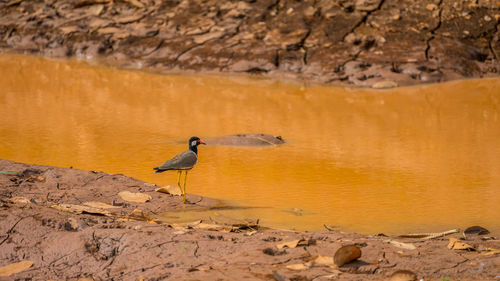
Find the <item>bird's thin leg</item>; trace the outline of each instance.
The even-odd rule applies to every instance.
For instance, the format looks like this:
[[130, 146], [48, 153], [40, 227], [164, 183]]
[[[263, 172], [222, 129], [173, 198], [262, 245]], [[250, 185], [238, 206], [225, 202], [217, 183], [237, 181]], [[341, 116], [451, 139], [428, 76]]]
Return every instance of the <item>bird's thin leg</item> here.
[[182, 170], [179, 170], [178, 173], [178, 184], [179, 188], [181, 188], [180, 179], [181, 178]]
[[185, 173], [184, 184], [183, 197], [184, 195], [183, 199], [184, 197], [184, 203], [187, 203], [186, 196], [186, 188], [187, 176], [188, 172], [186, 169]]

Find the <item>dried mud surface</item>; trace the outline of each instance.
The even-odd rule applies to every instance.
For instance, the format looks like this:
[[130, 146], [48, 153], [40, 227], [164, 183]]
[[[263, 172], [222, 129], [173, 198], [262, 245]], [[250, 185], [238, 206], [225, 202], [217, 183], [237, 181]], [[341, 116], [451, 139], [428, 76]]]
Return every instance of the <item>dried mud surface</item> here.
[[[189, 194], [189, 199], [198, 203], [184, 206], [181, 197], [155, 192], [155, 186], [125, 176], [63, 168], [29, 165], [0, 159], [0, 273], [3, 266], [22, 261], [32, 261], [33, 265], [21, 272], [0, 278], [0, 280], [83, 280], [286, 280], [414, 280], [410, 279], [389, 279], [397, 270], [411, 270], [419, 279], [430, 280], [497, 280], [500, 269], [500, 251], [495, 253], [492, 249], [500, 249], [500, 241], [484, 235], [470, 237], [459, 241], [472, 246], [473, 250], [448, 250], [449, 236], [423, 241], [416, 239], [363, 235], [333, 231], [297, 233], [270, 229], [254, 224], [224, 225], [209, 223], [174, 224], [153, 219], [156, 214], [183, 209], [208, 208], [220, 204], [215, 200]], [[88, 201], [97, 201], [116, 206], [108, 216], [59, 210], [50, 206], [65, 204], [81, 205]], [[361, 249], [361, 256], [358, 260], [339, 267], [331, 263], [333, 255], [341, 246], [355, 244]], [[145, 203], [133, 203], [122, 200], [117, 194], [124, 190], [149, 194], [152, 200]], [[294, 240], [303, 240], [296, 246], [279, 249], [277, 245]], [[388, 240], [401, 242], [406, 244], [390, 244]], [[451, 235], [457, 238], [463, 237], [459, 233]]]
[[143, 68], [164, 72], [227, 73], [248, 73], [283, 79], [295, 79], [337, 85], [383, 88], [479, 77], [497, 77], [500, 70], [499, 56], [500, 52], [499, 31], [500, 5], [498, 1], [406, 0], [318, 0], [293, 1], [271, 0], [224, 1], [206, 0], [48, 0], [44, 1], [0, 0], [0, 51], [41, 54], [45, 56], [61, 58], [72, 57], [103, 61], [120, 67]]

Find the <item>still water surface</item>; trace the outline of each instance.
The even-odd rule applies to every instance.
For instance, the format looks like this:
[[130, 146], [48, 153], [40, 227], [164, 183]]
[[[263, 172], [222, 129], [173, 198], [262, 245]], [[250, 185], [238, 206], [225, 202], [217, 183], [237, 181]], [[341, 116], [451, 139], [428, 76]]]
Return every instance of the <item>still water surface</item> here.
[[282, 136], [289, 143], [280, 146], [258, 148], [201, 146], [198, 164], [188, 176], [188, 192], [225, 200], [231, 205], [262, 208], [245, 208], [221, 212], [228, 216], [259, 218], [262, 224], [296, 230], [323, 230], [323, 224], [341, 226], [345, 230], [366, 233], [398, 233], [438, 231], [478, 224], [500, 234], [500, 79], [473, 80], [381, 91], [310, 86], [252, 78], [238, 78], [171, 76], [119, 70], [69, 61], [53, 61], [32, 57], [0, 55], [0, 157], [21, 162], [120, 173], [160, 185], [176, 184], [176, 172], [156, 174], [151, 169], [186, 148], [189, 136], [211, 137], [237, 133], [264, 133]]

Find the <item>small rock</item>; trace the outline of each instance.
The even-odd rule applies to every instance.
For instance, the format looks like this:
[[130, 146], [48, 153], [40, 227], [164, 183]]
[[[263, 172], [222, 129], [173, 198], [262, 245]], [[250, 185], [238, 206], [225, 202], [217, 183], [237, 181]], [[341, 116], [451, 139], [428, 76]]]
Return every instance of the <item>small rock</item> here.
[[69, 218], [67, 222], [64, 225], [65, 230], [70, 231], [78, 231], [79, 227], [79, 225], [76, 219], [72, 218]]
[[464, 232], [464, 235], [485, 235], [490, 233], [489, 230], [486, 229], [480, 226], [470, 226], [472, 227], [468, 227]]
[[485, 14], [484, 19], [487, 23], [488, 22], [492, 20], [492, 18], [490, 16], [486, 15]]
[[337, 266], [341, 266], [345, 264], [346, 264], [358, 259], [361, 255], [361, 249], [358, 247], [354, 245], [347, 245], [342, 247], [335, 252], [334, 258], [334, 262]]
[[372, 85], [372, 88], [377, 89], [384, 89], [397, 87], [399, 85], [396, 82], [388, 80], [384, 80], [386, 81], [381, 81], [377, 82]]

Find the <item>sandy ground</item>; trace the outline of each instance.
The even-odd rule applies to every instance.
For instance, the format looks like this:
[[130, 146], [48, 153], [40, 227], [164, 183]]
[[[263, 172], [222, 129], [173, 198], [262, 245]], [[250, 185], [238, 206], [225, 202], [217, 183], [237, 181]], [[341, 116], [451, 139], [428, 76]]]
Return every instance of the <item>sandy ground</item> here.
[[[298, 233], [270, 229], [251, 221], [225, 223], [209, 221], [174, 223], [159, 219], [158, 215], [179, 210], [191, 210], [221, 207], [220, 201], [189, 194], [188, 199], [196, 204], [183, 204], [181, 196], [155, 192], [156, 186], [126, 176], [92, 171], [22, 164], [0, 159], [0, 276], [0, 280], [75, 280], [83, 278], [90, 280], [345, 280], [446, 280], [500, 280], [500, 246], [500, 240], [487, 235], [466, 235], [460, 233], [429, 239], [362, 235], [334, 231]], [[360, 258], [340, 267], [333, 262], [345, 262], [336, 250], [347, 245], [354, 245], [361, 250]], [[125, 200], [118, 194], [123, 191], [150, 195], [148, 202], [136, 203]], [[455, 249], [448, 248], [452, 237], [459, 239], [454, 244]], [[109, 204], [102, 206], [87, 202], [99, 202]], [[17, 270], [7, 271], [18, 265]]]

